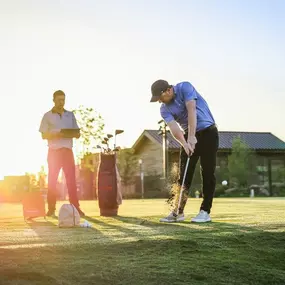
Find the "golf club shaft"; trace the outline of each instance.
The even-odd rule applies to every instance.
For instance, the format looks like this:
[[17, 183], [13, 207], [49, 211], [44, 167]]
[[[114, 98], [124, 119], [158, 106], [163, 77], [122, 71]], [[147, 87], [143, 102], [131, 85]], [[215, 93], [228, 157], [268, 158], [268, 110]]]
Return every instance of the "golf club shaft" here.
[[176, 214], [178, 215], [179, 214], [179, 210], [182, 198], [183, 193], [183, 189], [186, 177], [187, 172], [190, 159], [190, 156], [188, 156], [184, 172], [183, 180], [182, 183], [179, 195], [178, 206], [177, 205], [177, 210]]

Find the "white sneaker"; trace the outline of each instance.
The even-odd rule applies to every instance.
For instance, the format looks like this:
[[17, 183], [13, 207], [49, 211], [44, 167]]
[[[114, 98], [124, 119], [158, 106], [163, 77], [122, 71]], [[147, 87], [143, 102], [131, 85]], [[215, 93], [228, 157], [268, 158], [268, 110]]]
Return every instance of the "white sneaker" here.
[[160, 222], [169, 222], [167, 223], [176, 222], [180, 222], [185, 220], [185, 218], [184, 213], [176, 215], [175, 213], [171, 212], [169, 215], [164, 218], [162, 218], [161, 217]]
[[211, 220], [210, 216], [206, 211], [202, 210], [201, 210], [197, 216], [191, 219], [193, 220], [191, 220], [192, 222], [201, 223], [210, 222]]

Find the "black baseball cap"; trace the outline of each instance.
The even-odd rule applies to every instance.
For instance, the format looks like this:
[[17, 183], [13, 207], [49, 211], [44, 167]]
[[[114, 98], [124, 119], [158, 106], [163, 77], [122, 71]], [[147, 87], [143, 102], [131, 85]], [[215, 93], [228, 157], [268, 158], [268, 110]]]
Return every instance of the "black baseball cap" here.
[[169, 85], [167, 81], [161, 79], [156, 81], [152, 84], [151, 89], [152, 96], [150, 102], [157, 102], [159, 99], [162, 93], [166, 91], [169, 88], [173, 86]]

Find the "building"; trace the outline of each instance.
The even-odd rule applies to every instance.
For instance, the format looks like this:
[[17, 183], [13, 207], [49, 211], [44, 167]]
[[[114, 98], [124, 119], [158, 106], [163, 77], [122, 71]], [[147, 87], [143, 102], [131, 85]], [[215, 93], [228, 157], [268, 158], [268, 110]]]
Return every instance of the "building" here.
[[6, 176], [5, 175], [4, 180], [0, 181], [0, 201], [3, 202], [20, 202], [26, 193], [29, 191], [30, 187], [30, 177], [26, 175], [22, 175], [24, 176]]
[[[241, 132], [219, 131], [219, 135], [220, 139], [219, 143], [219, 147], [217, 155], [217, 170], [227, 164], [227, 159], [232, 150], [232, 143], [235, 138], [238, 137], [254, 152], [257, 162], [257, 175], [253, 183], [261, 184], [267, 182], [269, 185], [269, 190], [272, 195], [272, 184], [274, 182], [274, 171], [279, 168], [285, 166], [285, 142], [280, 139], [269, 132]], [[156, 177], [162, 176], [164, 171], [163, 164], [163, 139], [158, 130], [144, 130], [136, 141], [133, 146], [135, 153], [143, 162], [143, 171], [145, 176]], [[180, 145], [173, 137], [170, 133], [167, 133], [167, 164], [168, 174], [174, 163], [179, 163], [179, 157]]]

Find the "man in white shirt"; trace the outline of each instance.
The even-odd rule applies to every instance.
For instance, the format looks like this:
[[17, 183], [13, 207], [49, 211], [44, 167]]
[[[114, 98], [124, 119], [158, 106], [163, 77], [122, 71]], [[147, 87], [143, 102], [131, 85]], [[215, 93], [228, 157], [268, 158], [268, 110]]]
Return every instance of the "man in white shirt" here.
[[[81, 211], [77, 195], [77, 189], [75, 175], [75, 166], [74, 157], [72, 149], [73, 145], [73, 138], [80, 138], [80, 130], [78, 126], [73, 112], [64, 109], [65, 101], [65, 93], [59, 89], [58, 91], [54, 92], [53, 97], [54, 107], [43, 116], [39, 130], [41, 133], [43, 139], [48, 141], [48, 195], [47, 193], [48, 209], [47, 216], [53, 217], [55, 216], [56, 202], [56, 188], [58, 175], [62, 167], [65, 175], [69, 196], [69, 200], [77, 209], [81, 217], [86, 215]], [[66, 132], [62, 131], [65, 129], [70, 129]]]

